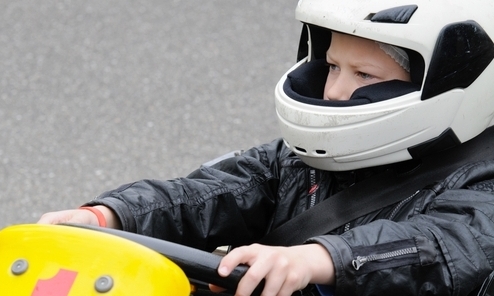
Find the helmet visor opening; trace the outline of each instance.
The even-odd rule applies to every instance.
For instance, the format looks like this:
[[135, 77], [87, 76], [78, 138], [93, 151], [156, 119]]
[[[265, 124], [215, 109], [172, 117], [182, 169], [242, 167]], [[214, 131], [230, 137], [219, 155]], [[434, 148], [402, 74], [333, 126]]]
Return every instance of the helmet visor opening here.
[[420, 86], [411, 82], [396, 80], [386, 81], [362, 87], [354, 91], [349, 100], [343, 101], [327, 100], [323, 100], [323, 95], [326, 78], [329, 72], [329, 68], [324, 58], [305, 63], [293, 71], [289, 73], [283, 85], [283, 89], [286, 95], [291, 98], [302, 103], [310, 104], [319, 106], [344, 107], [361, 105], [383, 101], [404, 95], [419, 90]]

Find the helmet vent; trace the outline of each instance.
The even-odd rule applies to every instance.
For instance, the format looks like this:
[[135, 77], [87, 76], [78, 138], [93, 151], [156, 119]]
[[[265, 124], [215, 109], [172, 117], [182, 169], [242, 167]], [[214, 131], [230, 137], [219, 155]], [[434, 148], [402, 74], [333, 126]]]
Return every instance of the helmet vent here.
[[297, 152], [305, 154], [307, 154], [307, 150], [303, 148], [295, 146], [294, 149], [298, 151]]
[[451, 24], [443, 28], [437, 41], [431, 61], [422, 94], [422, 101], [455, 88], [467, 88], [478, 78], [491, 62], [494, 58], [494, 43], [486, 32], [479, 24], [474, 21], [463, 22]]
[[370, 20], [374, 17], [375, 13], [371, 13], [365, 17], [364, 20]]
[[[315, 155], [319, 156], [323, 156], [327, 154], [327, 151], [322, 149], [315, 149], [312, 154]], [[308, 155], [309, 154], [306, 149], [299, 147], [296, 146], [292, 148], [297, 151], [296, 152], [304, 155]]]
[[416, 5], [405, 5], [403, 6], [395, 7], [383, 10], [376, 13], [369, 19], [373, 22], [388, 23], [397, 23], [404, 24], [408, 23], [410, 19], [419, 6]]

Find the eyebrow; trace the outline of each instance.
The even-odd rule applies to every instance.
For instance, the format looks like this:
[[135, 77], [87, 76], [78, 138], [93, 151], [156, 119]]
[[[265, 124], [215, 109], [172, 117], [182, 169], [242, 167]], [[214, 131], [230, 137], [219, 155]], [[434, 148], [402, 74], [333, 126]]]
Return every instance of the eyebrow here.
[[358, 62], [352, 63], [352, 67], [371, 67], [381, 69], [381, 70], [385, 70], [385, 69], [382, 65], [373, 63], [366, 63], [365, 61], [362, 61]]
[[[357, 62], [352, 61], [351, 66], [351, 67], [355, 68], [364, 67], [371, 67], [378, 68], [382, 70], [385, 70], [380, 64], [368, 63], [365, 61], [355, 61]], [[326, 54], [326, 61], [330, 60], [331, 61], [337, 63], [338, 61], [330, 55], [329, 51], [327, 51]]]

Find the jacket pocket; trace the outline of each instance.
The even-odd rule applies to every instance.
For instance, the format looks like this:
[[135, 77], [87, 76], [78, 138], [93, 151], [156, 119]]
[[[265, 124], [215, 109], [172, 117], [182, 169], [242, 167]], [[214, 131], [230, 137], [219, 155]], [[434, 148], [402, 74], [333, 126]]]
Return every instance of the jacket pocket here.
[[434, 243], [423, 236], [419, 236], [409, 239], [369, 246], [357, 247], [353, 249], [354, 258], [351, 263], [354, 269], [359, 273], [368, 273], [374, 271], [415, 264], [424, 266], [431, 264], [435, 261], [437, 254]]

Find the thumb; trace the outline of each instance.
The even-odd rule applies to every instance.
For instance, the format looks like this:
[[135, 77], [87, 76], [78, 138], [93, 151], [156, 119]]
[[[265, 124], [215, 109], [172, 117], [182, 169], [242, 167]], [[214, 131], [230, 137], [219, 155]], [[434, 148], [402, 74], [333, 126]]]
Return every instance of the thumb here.
[[223, 288], [212, 284], [209, 284], [209, 288], [212, 292], [216, 293], [220, 293], [225, 291], [227, 290]]

